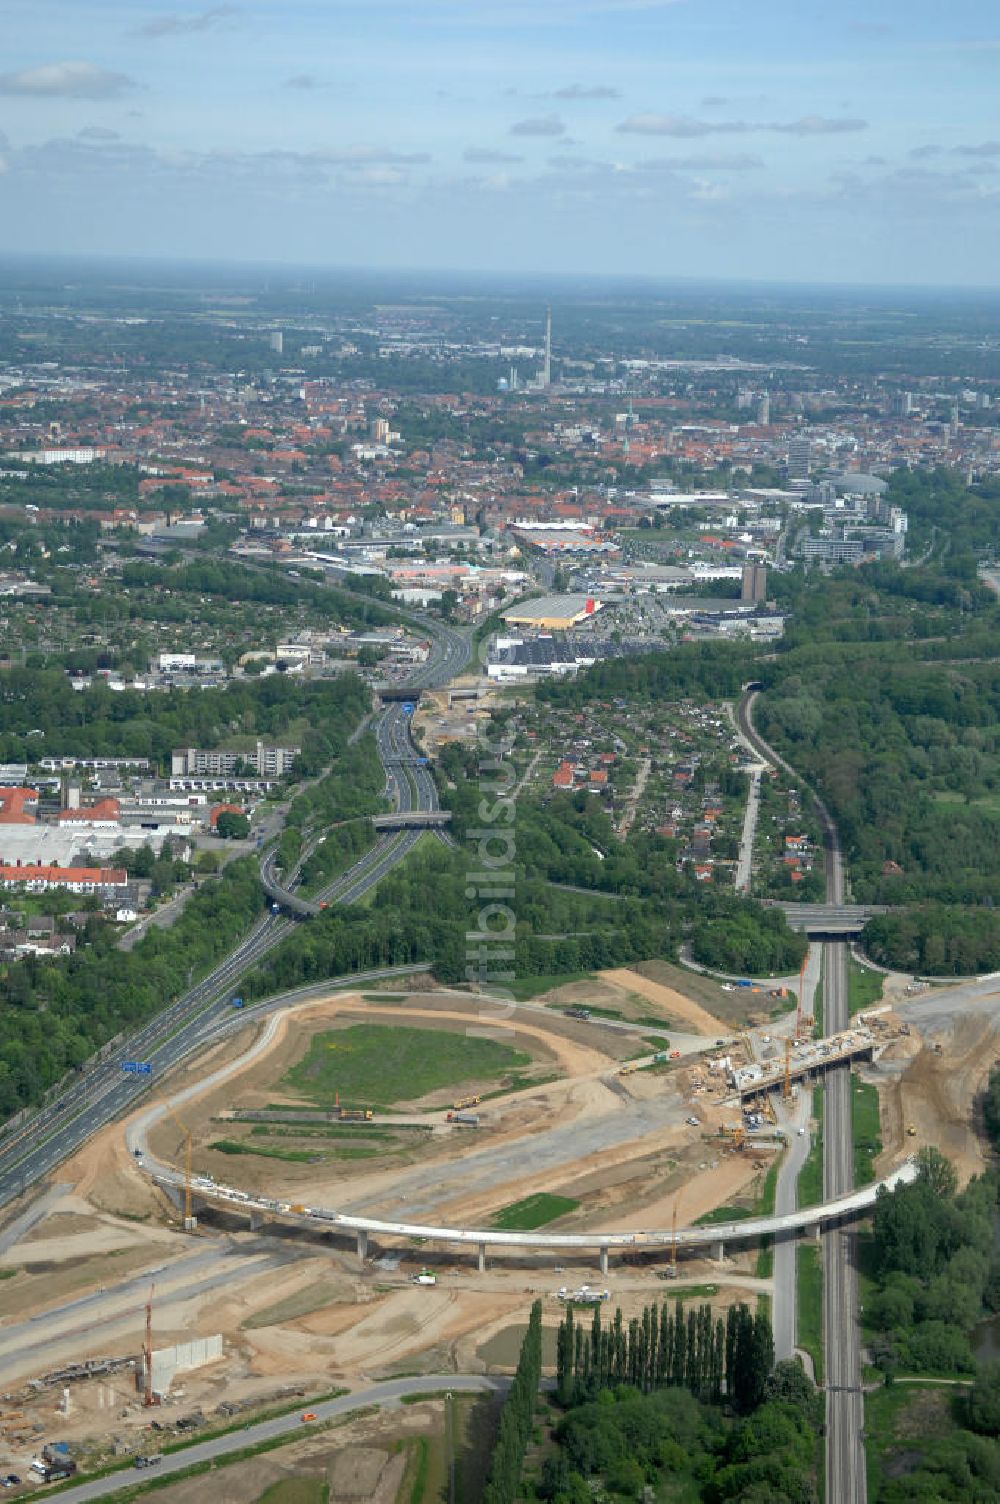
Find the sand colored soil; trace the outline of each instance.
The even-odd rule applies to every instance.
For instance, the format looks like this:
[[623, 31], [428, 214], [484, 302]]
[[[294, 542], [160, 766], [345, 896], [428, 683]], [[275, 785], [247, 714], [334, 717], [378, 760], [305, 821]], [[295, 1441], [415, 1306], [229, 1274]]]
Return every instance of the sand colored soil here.
[[437, 1430], [443, 1426], [442, 1402], [425, 1403], [351, 1418], [323, 1434], [311, 1436], [212, 1472], [210, 1485], [203, 1475], [158, 1487], [155, 1496], [163, 1504], [204, 1504], [209, 1496], [214, 1504], [254, 1504], [275, 1485], [295, 1479], [325, 1481], [336, 1504], [396, 1504], [406, 1471], [407, 1453], [398, 1441]]
[[637, 993], [657, 1005], [657, 1009], [663, 1011], [665, 1023], [679, 1021], [698, 1034], [713, 1038], [726, 1035], [731, 1031], [697, 1003], [674, 989], [653, 981], [637, 972], [623, 967], [599, 972], [603, 979], [631, 992]]
[[[999, 1027], [997, 1021], [981, 1016], [956, 1017], [953, 1030], [942, 1033], [936, 1041], [921, 1043], [912, 1036], [895, 1041], [885, 1057], [887, 1065], [912, 1053], [912, 1059], [898, 1078], [879, 1086], [884, 1151], [875, 1163], [876, 1175], [886, 1174], [903, 1154], [911, 1154], [924, 1145], [933, 1145], [953, 1162], [961, 1184], [986, 1169], [986, 1158], [973, 1107], [997, 1058]], [[907, 1131], [911, 1124], [918, 1131], [911, 1137]], [[934, 1051], [933, 1042], [941, 1043], [941, 1053]]]

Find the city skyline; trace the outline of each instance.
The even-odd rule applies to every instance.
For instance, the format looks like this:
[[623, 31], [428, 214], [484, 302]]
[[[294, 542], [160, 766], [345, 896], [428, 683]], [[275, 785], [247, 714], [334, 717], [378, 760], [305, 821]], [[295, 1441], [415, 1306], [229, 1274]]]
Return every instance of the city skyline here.
[[927, 0], [851, 6], [842, 13], [780, 0], [748, 13], [736, 0], [551, 0], [537, 6], [400, 0], [326, 7], [309, 0], [135, 6], [116, 0], [80, 7], [65, 0], [42, 0], [9, 29], [0, 87], [0, 251], [259, 261], [338, 267], [495, 270], [897, 285], [996, 286], [993, 244], [1000, 207], [993, 85], [1000, 56], [1000, 22], [982, 0], [959, 0], [945, 19]]

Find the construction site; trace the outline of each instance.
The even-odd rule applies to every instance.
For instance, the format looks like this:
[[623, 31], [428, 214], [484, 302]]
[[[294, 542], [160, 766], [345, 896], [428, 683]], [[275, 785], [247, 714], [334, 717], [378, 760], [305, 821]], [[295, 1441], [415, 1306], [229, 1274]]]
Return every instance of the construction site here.
[[[555, 1330], [563, 1301], [612, 1301], [628, 1319], [657, 1291], [711, 1288], [713, 1305], [756, 1300], [772, 1291], [753, 1244], [729, 1247], [721, 1264], [708, 1249], [644, 1245], [644, 1233], [748, 1216], [760, 1206], [766, 1178], [788, 1144], [791, 1106], [808, 1098], [807, 1076], [838, 1052], [853, 1056], [881, 1096], [884, 1173], [922, 1142], [941, 1143], [967, 1177], [983, 1163], [969, 1110], [971, 1078], [987, 1071], [995, 1055], [995, 994], [952, 988], [908, 996], [901, 980], [889, 979], [882, 1003], [839, 1039], [805, 1042], [812, 1026], [790, 979], [787, 998], [768, 999], [761, 1023], [738, 1016], [736, 996], [705, 977], [692, 982], [691, 995], [636, 971], [619, 970], [560, 987], [516, 1008], [494, 1053], [466, 1043], [483, 1010], [481, 1000], [422, 979], [420, 990], [315, 999], [250, 1023], [156, 1087], [140, 1111], [100, 1132], [28, 1209], [14, 1207], [0, 1243], [0, 1470], [43, 1487], [36, 1461], [90, 1470], [118, 1458], [140, 1463], [166, 1444], [269, 1410], [397, 1374], [502, 1373], [513, 1369], [529, 1300], [543, 1297], [546, 1331]], [[347, 1215], [443, 1226], [574, 1234], [609, 1228], [636, 1235], [600, 1278], [593, 1251], [476, 1250], [402, 1237], [356, 1239], [296, 1217], [296, 1211], [326, 1207]], [[343, 1496], [394, 1501], [390, 1450], [368, 1493]], [[223, 1185], [275, 1215], [250, 1216], [238, 1198], [223, 1206], [211, 1188]], [[371, 1418], [347, 1428], [362, 1448], [383, 1445]], [[236, 1497], [257, 1500], [262, 1485], [251, 1470]], [[171, 1167], [173, 1186], [158, 1184], [149, 1161]], [[406, 1041], [405, 1059], [393, 1077], [392, 1039]], [[167, 1499], [197, 1497], [180, 1482], [165, 1489]]]

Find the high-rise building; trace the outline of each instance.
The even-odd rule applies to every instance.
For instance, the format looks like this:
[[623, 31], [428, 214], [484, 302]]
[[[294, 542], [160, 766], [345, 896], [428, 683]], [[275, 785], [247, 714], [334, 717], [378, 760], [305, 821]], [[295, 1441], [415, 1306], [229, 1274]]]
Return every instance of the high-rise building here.
[[551, 383], [551, 310], [549, 306], [546, 310], [545, 341], [543, 366], [540, 385], [544, 388], [548, 388]]
[[913, 413], [914, 405], [912, 392], [906, 391], [900, 391], [894, 394], [892, 401], [892, 410], [894, 416], [907, 417]]
[[811, 457], [811, 443], [808, 436], [800, 435], [789, 440], [787, 470], [789, 479], [807, 479], [810, 471]]
[[741, 601], [758, 604], [766, 600], [767, 594], [767, 570], [765, 565], [748, 561], [742, 568], [741, 593]]
[[760, 396], [757, 406], [757, 423], [761, 426], [768, 426], [770, 422], [770, 399], [769, 394], [765, 392]]
[[269, 337], [269, 347], [275, 353], [281, 355], [283, 352], [283, 332], [279, 330], [271, 333]]

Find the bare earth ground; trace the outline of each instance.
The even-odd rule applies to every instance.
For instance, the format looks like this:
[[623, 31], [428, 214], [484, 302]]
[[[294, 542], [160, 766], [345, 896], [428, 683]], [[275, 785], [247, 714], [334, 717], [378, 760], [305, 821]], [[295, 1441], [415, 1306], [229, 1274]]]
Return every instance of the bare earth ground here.
[[[1000, 1018], [955, 1015], [949, 1027], [937, 1029], [924, 1041], [914, 1034], [894, 1042], [883, 1058], [881, 1071], [872, 1077], [889, 1076], [888, 1081], [880, 1081], [880, 1102], [884, 1151], [875, 1164], [876, 1175], [883, 1175], [902, 1153], [912, 1153], [927, 1143], [936, 1147], [954, 1163], [961, 1184], [985, 1169], [987, 1161], [985, 1147], [972, 1106], [983, 1087], [1000, 1051]], [[907, 1133], [908, 1126], [917, 1128], [914, 1137]], [[932, 1047], [941, 1044], [940, 1054]]]
[[605, 980], [613, 983], [628, 991], [638, 994], [657, 1005], [657, 1011], [662, 1010], [665, 1023], [679, 1021], [688, 1028], [707, 1037], [725, 1036], [729, 1029], [692, 999], [675, 990], [629, 969], [620, 968], [603, 971], [599, 975]]
[[[23, 1398], [23, 1377], [96, 1354], [135, 1354], [140, 1346], [147, 1285], [155, 1282], [154, 1339], [157, 1346], [221, 1331], [226, 1346], [223, 1361], [179, 1379], [161, 1417], [166, 1423], [198, 1404], [209, 1418], [220, 1402], [261, 1406], [292, 1387], [308, 1395], [390, 1373], [481, 1369], [483, 1343], [523, 1322], [531, 1299], [542, 1294], [547, 1327], [558, 1322], [557, 1286], [602, 1283], [627, 1315], [672, 1291], [655, 1278], [656, 1261], [615, 1259], [605, 1282], [594, 1259], [528, 1255], [520, 1262], [491, 1260], [483, 1276], [456, 1250], [403, 1245], [393, 1251], [397, 1264], [361, 1266], [351, 1246], [276, 1228], [249, 1235], [241, 1218], [207, 1220], [195, 1239], [179, 1231], [177, 1210], [153, 1187], [126, 1151], [121, 1123], [102, 1131], [58, 1174], [74, 1188], [1, 1263], [20, 1272], [0, 1283], [0, 1391], [17, 1391], [17, 1399], [0, 1403], [0, 1464], [23, 1471], [39, 1424], [49, 1436], [138, 1437], [149, 1417], [136, 1402], [131, 1375], [73, 1385], [70, 1415], [56, 1415], [59, 1388]], [[433, 1211], [472, 1226], [534, 1191], [562, 1193], [582, 1203], [557, 1225], [642, 1229], [690, 1222], [717, 1206], [754, 1197], [766, 1164], [724, 1150], [714, 1130], [735, 1116], [701, 1061], [621, 1077], [621, 1062], [636, 1042], [601, 1026], [525, 1008], [514, 1015], [512, 1044], [530, 1054], [542, 1082], [482, 1103], [483, 1128], [473, 1133], [436, 1128], [396, 1164], [373, 1160], [308, 1165], [214, 1154], [204, 1144], [229, 1133], [216, 1119], [221, 1111], [282, 1101], [280, 1081], [317, 1032], [359, 1021], [460, 1031], [476, 1020], [476, 1000], [423, 994], [378, 1005], [340, 994], [284, 1013], [263, 1054], [180, 1111], [195, 1137], [195, 1163], [232, 1182], [315, 1198], [314, 1204]], [[728, 1032], [699, 1003], [637, 973], [622, 971], [586, 984], [604, 997], [642, 999], [634, 1005], [712, 1037]], [[752, 1298], [759, 1286], [747, 1273], [753, 1255], [740, 1256], [721, 1272], [707, 1261], [682, 1260], [682, 1276], [721, 1284], [719, 1299]], [[211, 1051], [176, 1078], [184, 1083], [239, 1058], [261, 1031], [256, 1025]], [[252, 1499], [284, 1473], [288, 1451], [254, 1465], [252, 1495], [232, 1481], [232, 1499]], [[153, 1150], [178, 1163], [182, 1131], [168, 1120], [151, 1134]], [[439, 1275], [436, 1288], [418, 1288], [409, 1281], [425, 1261]], [[419, 1112], [446, 1104], [450, 1090], [405, 1104]], [[363, 1499], [380, 1500], [380, 1483], [365, 1475]], [[351, 1498], [349, 1481], [337, 1478], [335, 1498]], [[202, 1498], [178, 1483], [167, 1497]], [[84, 1303], [64, 1304], [89, 1291]]]

